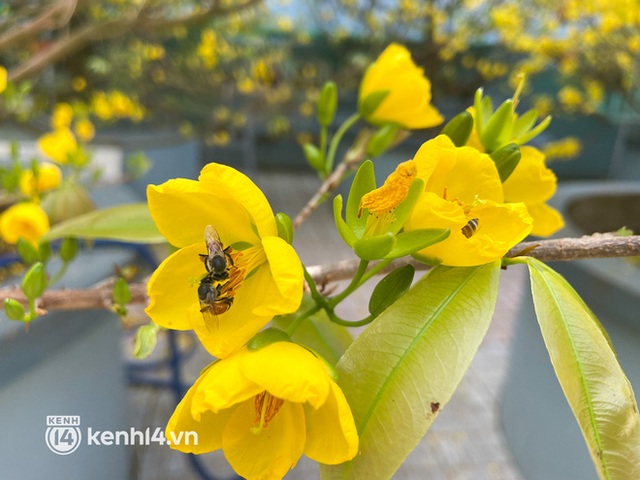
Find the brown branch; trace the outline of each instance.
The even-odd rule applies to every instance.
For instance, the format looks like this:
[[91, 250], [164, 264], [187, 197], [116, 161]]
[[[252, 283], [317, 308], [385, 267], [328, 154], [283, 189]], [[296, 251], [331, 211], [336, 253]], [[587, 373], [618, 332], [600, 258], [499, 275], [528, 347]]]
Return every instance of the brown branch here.
[[0, 51], [6, 50], [31, 38], [37, 36], [42, 30], [54, 30], [62, 27], [68, 24], [77, 6], [77, 0], [59, 0], [37, 17], [30, 21], [15, 26], [0, 36]]

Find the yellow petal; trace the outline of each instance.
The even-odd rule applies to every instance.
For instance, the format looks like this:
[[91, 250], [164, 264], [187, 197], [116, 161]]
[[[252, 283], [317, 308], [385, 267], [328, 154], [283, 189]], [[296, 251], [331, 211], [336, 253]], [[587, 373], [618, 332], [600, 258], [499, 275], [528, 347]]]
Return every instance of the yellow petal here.
[[256, 414], [253, 402], [249, 400], [239, 405], [234, 411], [223, 432], [223, 450], [226, 458], [236, 473], [250, 480], [281, 480], [289, 470], [294, 467], [303, 453], [305, 441], [305, 422], [303, 409], [300, 404], [285, 402], [266, 428], [262, 429], [258, 434], [253, 433], [251, 428], [254, 424]]
[[195, 180], [179, 179], [174, 179], [157, 186], [151, 185], [147, 186], [147, 197], [150, 212], [160, 232], [174, 246], [181, 247], [204, 241], [204, 232], [207, 225], [213, 225], [218, 232], [221, 240], [225, 246], [241, 241], [256, 244], [259, 240], [251, 227], [252, 220], [250, 214], [240, 202], [220, 196], [218, 192], [211, 187], [207, 188]]
[[150, 302], [145, 311], [154, 322], [165, 328], [180, 330], [192, 329], [192, 315], [189, 311], [192, 305], [196, 305], [199, 311], [198, 295], [197, 291], [200, 279], [205, 272], [205, 268], [198, 255], [203, 253], [204, 241], [178, 250], [164, 260], [152, 275], [147, 285]]
[[0, 93], [4, 92], [7, 86], [7, 71], [4, 67], [0, 66]]
[[265, 390], [277, 397], [289, 401], [302, 403], [309, 402], [314, 408], [318, 408], [326, 401], [330, 388], [330, 379], [323, 363], [306, 349], [290, 342], [277, 342], [242, 357], [242, 373], [247, 379], [260, 385]]
[[543, 153], [533, 147], [528, 146], [524, 146], [519, 148], [522, 156], [516, 168], [503, 185], [505, 200], [512, 202], [523, 202], [527, 204], [535, 204], [544, 202], [553, 196], [556, 190], [557, 182], [555, 174], [545, 165], [545, 157]]
[[331, 380], [331, 390], [325, 403], [317, 409], [304, 404], [307, 439], [304, 454], [310, 458], [320, 463], [332, 465], [342, 463], [351, 459], [355, 456], [358, 450], [358, 435], [350, 408], [341, 389]]
[[527, 204], [527, 209], [533, 220], [533, 230], [531, 231], [531, 235], [548, 237], [565, 226], [561, 213], [544, 203], [540, 203], [538, 204]]
[[264, 316], [273, 316], [296, 311], [300, 305], [302, 299], [304, 275], [301, 262], [293, 247], [279, 237], [270, 236], [263, 238], [262, 244], [268, 261], [261, 269], [260, 284], [255, 279], [251, 282], [255, 285], [253, 292], [256, 298], [253, 314]]
[[[198, 454], [210, 452], [222, 448], [222, 433], [234, 409], [228, 409], [215, 413], [210, 410], [202, 413], [197, 420], [191, 414], [194, 396], [200, 389], [203, 378], [202, 375], [189, 390], [176, 408], [167, 425], [164, 437], [171, 443], [171, 448], [187, 453], [193, 453]], [[197, 444], [192, 443], [193, 437], [186, 432], [197, 432]]]
[[[418, 257], [422, 256], [429, 259], [438, 259], [442, 264], [452, 266], [472, 266], [484, 264], [500, 258], [506, 254], [510, 248], [523, 239], [530, 233], [533, 222], [524, 204], [520, 203], [500, 204], [488, 201], [477, 206], [467, 214], [467, 222], [473, 218], [478, 219], [478, 226], [475, 233], [469, 239], [462, 233], [461, 228], [452, 228], [450, 236], [445, 240], [418, 252]], [[429, 216], [429, 212], [423, 212], [423, 217], [417, 225], [432, 225], [439, 228], [435, 221], [439, 217]]]
[[277, 229], [272, 209], [263, 192], [245, 175], [230, 167], [215, 163], [210, 163], [204, 167], [200, 174], [199, 180], [207, 191], [213, 190], [224, 203], [236, 202], [244, 206], [250, 214], [253, 222], [261, 238], [272, 235], [277, 236]]
[[247, 379], [242, 372], [242, 360], [251, 353], [244, 348], [228, 358], [218, 361], [203, 372], [199, 380], [200, 387], [192, 398], [191, 413], [195, 419], [199, 419], [201, 415], [209, 411], [217, 413], [230, 408], [255, 396], [264, 391], [263, 387]]
[[418, 177], [424, 179], [426, 183], [425, 190], [432, 192], [450, 201], [459, 201], [465, 204], [472, 205], [476, 198], [499, 202], [503, 202], [502, 187], [498, 173], [494, 163], [489, 156], [469, 147], [456, 147], [445, 135], [441, 135], [432, 140], [426, 142], [417, 153], [414, 159], [418, 166]]
[[423, 75], [423, 70], [415, 65], [408, 50], [403, 46], [396, 44], [391, 44], [382, 53], [375, 62], [366, 71], [360, 86], [359, 98], [362, 102], [371, 93], [385, 90], [389, 92], [387, 96], [374, 112], [368, 120], [374, 123], [381, 123], [394, 122], [411, 129], [431, 127], [442, 123], [443, 119], [439, 113], [431, 104], [431, 86], [429, 80]]

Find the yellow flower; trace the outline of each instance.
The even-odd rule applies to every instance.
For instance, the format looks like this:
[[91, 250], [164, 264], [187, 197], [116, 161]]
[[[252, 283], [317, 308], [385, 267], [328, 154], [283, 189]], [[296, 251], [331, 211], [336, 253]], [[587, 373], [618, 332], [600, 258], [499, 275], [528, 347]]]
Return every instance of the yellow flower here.
[[88, 119], [80, 119], [75, 122], [75, 126], [74, 130], [79, 140], [86, 143], [91, 141], [95, 135], [95, 128], [92, 122]]
[[0, 66], [0, 93], [4, 92], [7, 86], [7, 71], [4, 67]]
[[[249, 178], [232, 168], [212, 163], [203, 169], [198, 180], [174, 179], [158, 186], [150, 185], [147, 190], [150, 212], [159, 230], [169, 242], [180, 249], [165, 260], [152, 276], [148, 284], [150, 303], [146, 311], [155, 322], [164, 327], [181, 330], [194, 329], [209, 352], [216, 357], [225, 357], [239, 348], [276, 315], [296, 311], [300, 304], [303, 290], [303, 272], [299, 258], [291, 246], [279, 237], [273, 212], [263, 193]], [[217, 231], [224, 249], [228, 247], [230, 278], [216, 285], [220, 286], [219, 296], [232, 304], [223, 312], [223, 304], [216, 304], [215, 308], [207, 309], [200, 304], [199, 289], [207, 271], [200, 256], [208, 253], [204, 235], [208, 224]]]
[[[324, 363], [303, 347], [287, 342], [277, 342], [256, 351], [242, 350], [232, 356], [215, 363], [205, 371], [187, 393], [168, 422], [166, 436], [172, 443], [171, 447], [181, 451], [199, 454], [222, 449], [227, 460], [238, 474], [248, 479], [281, 479], [297, 462], [303, 454], [316, 461], [326, 464], [337, 464], [350, 460], [357, 454], [358, 436], [349, 406], [341, 390], [330, 376]], [[197, 445], [191, 439], [187, 432], [197, 432]]]
[[78, 153], [78, 145], [74, 134], [67, 128], [62, 128], [53, 131], [42, 136], [38, 139], [38, 145], [40, 149], [47, 157], [60, 164], [67, 164]]
[[34, 178], [34, 174], [32, 169], [23, 170], [20, 176], [19, 183], [19, 188], [22, 194], [30, 197], [36, 193], [45, 192], [56, 188], [60, 185], [62, 178], [62, 173], [59, 167], [54, 164], [45, 162], [38, 165], [37, 178]]
[[425, 180], [425, 190], [405, 225], [405, 231], [423, 228], [449, 228], [452, 232], [447, 239], [419, 251], [416, 257], [452, 266], [470, 266], [484, 264], [502, 257], [513, 246], [524, 238], [532, 229], [532, 220], [523, 203], [504, 203], [502, 187], [494, 162], [488, 156], [471, 147], [457, 147], [444, 134], [424, 143], [414, 157], [418, 178]]
[[538, 236], [549, 236], [564, 226], [561, 214], [556, 210], [544, 203], [555, 194], [557, 183], [556, 175], [545, 164], [545, 155], [534, 147], [522, 146], [520, 150], [522, 155], [518, 165], [503, 185], [505, 201], [512, 202], [524, 202], [533, 220], [533, 227], [531, 234]]
[[64, 103], [59, 103], [55, 106], [51, 120], [51, 127], [55, 130], [68, 128], [70, 124], [73, 117], [73, 109], [71, 105], [63, 102]]
[[19, 238], [23, 238], [34, 244], [49, 230], [50, 226], [48, 218], [45, 212], [39, 205], [29, 202], [24, 202], [13, 205], [3, 212], [0, 217], [0, 235], [5, 242], [9, 244], [16, 244]]
[[367, 98], [378, 92], [389, 92], [374, 111], [368, 114], [364, 112], [365, 119], [373, 124], [396, 123], [408, 129], [415, 129], [431, 127], [443, 123], [443, 118], [431, 104], [431, 86], [429, 80], [425, 77], [421, 68], [417, 67], [411, 58], [409, 51], [404, 47], [395, 43], [388, 46], [371, 66], [367, 70], [361, 83], [359, 93], [359, 105], [361, 109]]

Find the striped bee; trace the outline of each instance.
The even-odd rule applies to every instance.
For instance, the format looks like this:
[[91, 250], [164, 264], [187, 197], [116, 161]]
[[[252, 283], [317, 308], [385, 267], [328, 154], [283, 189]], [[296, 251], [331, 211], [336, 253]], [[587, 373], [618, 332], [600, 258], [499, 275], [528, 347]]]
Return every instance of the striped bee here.
[[233, 260], [230, 253], [230, 247], [224, 248], [217, 231], [211, 225], [207, 225], [205, 229], [205, 241], [207, 250], [207, 254], [199, 254], [202, 260], [208, 273], [207, 276], [219, 281], [229, 278], [229, 271], [230, 265], [233, 266]]
[[472, 218], [472, 219], [468, 221], [468, 222], [461, 230], [462, 234], [467, 238], [469, 238], [473, 236], [476, 232], [478, 228], [479, 223], [479, 219], [477, 218]]

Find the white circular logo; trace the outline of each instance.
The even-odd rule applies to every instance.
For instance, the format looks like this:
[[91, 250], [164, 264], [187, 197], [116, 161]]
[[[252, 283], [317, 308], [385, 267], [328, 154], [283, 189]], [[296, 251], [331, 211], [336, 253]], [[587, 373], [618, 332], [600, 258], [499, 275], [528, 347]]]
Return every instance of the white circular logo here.
[[79, 427], [69, 426], [58, 426], [54, 427], [48, 427], [46, 431], [45, 440], [48, 447], [51, 451], [59, 455], [67, 455], [73, 453], [79, 446], [81, 442], [81, 432]]

